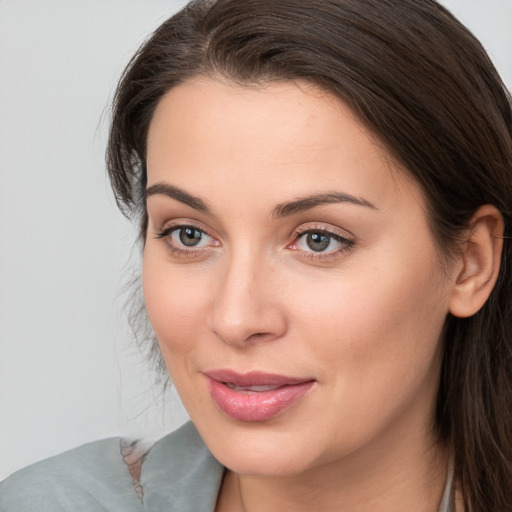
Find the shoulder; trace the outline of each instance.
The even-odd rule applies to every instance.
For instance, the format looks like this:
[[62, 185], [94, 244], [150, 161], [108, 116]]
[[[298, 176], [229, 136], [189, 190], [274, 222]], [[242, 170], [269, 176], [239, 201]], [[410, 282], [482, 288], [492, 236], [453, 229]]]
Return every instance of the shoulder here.
[[129, 512], [140, 509], [135, 506], [138, 502], [129, 473], [120, 453], [120, 438], [112, 438], [91, 443], [37, 463], [17, 472], [0, 484], [0, 512], [32, 512], [46, 510], [59, 511], [92, 511], [125, 510]]
[[224, 468], [213, 456], [205, 445], [192, 423], [188, 422], [180, 428], [157, 442], [147, 455], [142, 467], [141, 480], [144, 504], [147, 510], [164, 510], [184, 512], [196, 512], [200, 510], [213, 510], [224, 472]]
[[144, 457], [144, 461], [134, 477], [133, 462], [140, 462], [139, 456], [132, 459], [132, 453], [116, 438], [93, 442], [30, 466], [16, 473], [0, 484], [0, 512], [37, 512], [49, 510], [53, 512], [104, 512], [119, 511], [128, 512], [143, 511], [134, 480], [141, 486], [145, 507], [150, 510], [177, 510], [182, 511], [207, 509], [214, 504], [223, 474], [223, 468], [211, 455], [192, 424], [188, 423], [181, 428], [158, 441]]

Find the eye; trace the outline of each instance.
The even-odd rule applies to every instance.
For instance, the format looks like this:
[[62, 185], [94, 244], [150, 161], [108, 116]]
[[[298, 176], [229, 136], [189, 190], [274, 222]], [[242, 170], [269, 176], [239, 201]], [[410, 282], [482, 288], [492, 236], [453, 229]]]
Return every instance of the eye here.
[[336, 235], [323, 231], [311, 231], [300, 234], [297, 239], [296, 248], [303, 251], [311, 251], [319, 253], [335, 251], [342, 246], [342, 238]]
[[173, 242], [188, 247], [196, 247], [204, 245], [205, 241], [209, 238], [204, 232], [196, 228], [192, 227], [179, 227], [172, 230], [170, 236]]
[[218, 241], [201, 229], [192, 225], [172, 225], [155, 234], [157, 239], [162, 239], [170, 250], [177, 255], [194, 255], [198, 252], [209, 247], [220, 245]]
[[356, 242], [342, 235], [323, 228], [321, 229], [313, 228], [315, 229], [298, 229], [295, 233], [295, 240], [288, 248], [294, 250], [299, 251], [310, 257], [327, 257], [336, 255], [353, 247]]
[[302, 250], [307, 250], [309, 249], [315, 252], [323, 252], [337, 248], [341, 243], [333, 237], [335, 236], [325, 233], [321, 232], [308, 232], [310, 233], [305, 233], [299, 237], [297, 247]]

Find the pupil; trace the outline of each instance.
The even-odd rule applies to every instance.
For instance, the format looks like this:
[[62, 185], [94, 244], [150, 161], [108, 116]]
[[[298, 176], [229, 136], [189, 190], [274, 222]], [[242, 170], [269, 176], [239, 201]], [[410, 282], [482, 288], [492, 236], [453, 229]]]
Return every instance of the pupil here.
[[330, 241], [330, 236], [318, 233], [309, 233], [306, 240], [308, 247], [314, 251], [318, 252], [323, 251], [329, 247]]
[[202, 234], [199, 230], [192, 228], [181, 228], [179, 235], [180, 241], [186, 246], [194, 246], [198, 244], [201, 240]]

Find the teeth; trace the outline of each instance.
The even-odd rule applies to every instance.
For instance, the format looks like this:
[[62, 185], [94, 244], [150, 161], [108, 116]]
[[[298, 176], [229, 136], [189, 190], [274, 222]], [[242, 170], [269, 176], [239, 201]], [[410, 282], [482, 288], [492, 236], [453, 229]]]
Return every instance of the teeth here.
[[253, 393], [269, 391], [278, 389], [283, 386], [275, 385], [271, 385], [249, 386], [238, 386], [234, 384], [230, 383], [225, 383], [226, 386], [231, 389], [240, 392], [255, 392]]

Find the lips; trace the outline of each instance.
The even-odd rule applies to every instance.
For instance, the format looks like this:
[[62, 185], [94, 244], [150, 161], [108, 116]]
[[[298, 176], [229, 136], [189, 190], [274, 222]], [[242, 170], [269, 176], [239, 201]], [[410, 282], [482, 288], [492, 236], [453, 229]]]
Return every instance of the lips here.
[[205, 373], [208, 379], [209, 389], [212, 398], [216, 404], [226, 415], [235, 420], [247, 422], [260, 422], [268, 420], [281, 413], [303, 398], [314, 385], [316, 381], [310, 378], [294, 378], [280, 375], [255, 372], [241, 374], [228, 370], [216, 370]]

